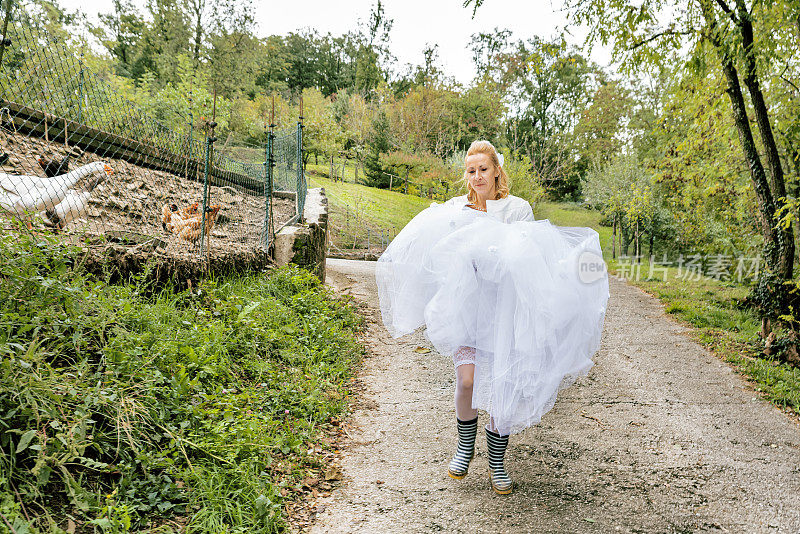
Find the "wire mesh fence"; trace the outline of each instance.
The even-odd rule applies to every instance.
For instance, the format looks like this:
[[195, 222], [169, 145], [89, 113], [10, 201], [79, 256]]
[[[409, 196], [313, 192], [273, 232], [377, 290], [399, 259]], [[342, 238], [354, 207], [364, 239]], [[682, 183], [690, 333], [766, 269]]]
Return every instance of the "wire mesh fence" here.
[[56, 37], [10, 21], [0, 47], [0, 214], [5, 232], [20, 226], [12, 220], [22, 221], [30, 230], [51, 230], [72, 241], [80, 241], [88, 246], [114, 241], [142, 252], [197, 261], [214, 255], [266, 252], [277, 229], [300, 218], [306, 194], [302, 164], [302, 118], [295, 126], [279, 131], [269, 130], [265, 146], [237, 152], [235, 159], [228, 150], [215, 148], [215, 121], [187, 122], [184, 128], [168, 127], [119, 95], [108, 82], [92, 71]]

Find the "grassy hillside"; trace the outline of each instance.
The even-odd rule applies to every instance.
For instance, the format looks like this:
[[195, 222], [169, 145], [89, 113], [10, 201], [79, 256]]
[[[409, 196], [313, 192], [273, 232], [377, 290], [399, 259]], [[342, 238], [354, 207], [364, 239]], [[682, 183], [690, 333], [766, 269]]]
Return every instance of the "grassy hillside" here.
[[[330, 202], [332, 230], [332, 242], [338, 246], [352, 247], [354, 238], [358, 247], [366, 242], [367, 228], [374, 235], [382, 230], [390, 232], [392, 236], [399, 231], [418, 213], [430, 205], [432, 201], [428, 199], [341, 181], [334, 182], [319, 174], [319, 170], [310, 164], [307, 176], [312, 187], [324, 187]], [[597, 230], [600, 235], [601, 245], [605, 253], [607, 248], [610, 252], [611, 228], [599, 226], [600, 212], [586, 209], [574, 203], [540, 202], [534, 208], [535, 219], [548, 219], [554, 224], [562, 226], [588, 226]]]
[[428, 199], [352, 183], [340, 182], [335, 183], [328, 179], [310, 173], [308, 177], [313, 187], [324, 187], [332, 206], [336, 209], [349, 208], [351, 213], [360, 212], [365, 220], [377, 227], [387, 228], [394, 226], [399, 230], [418, 213], [430, 205], [432, 201]]
[[307, 173], [310, 187], [324, 187], [329, 200], [330, 214], [330, 233], [331, 243], [340, 248], [366, 248], [367, 241], [374, 245], [382, 239], [386, 242], [392, 238], [418, 213], [430, 205], [431, 200], [395, 192], [340, 181], [334, 182], [324, 177], [317, 175], [312, 172]]

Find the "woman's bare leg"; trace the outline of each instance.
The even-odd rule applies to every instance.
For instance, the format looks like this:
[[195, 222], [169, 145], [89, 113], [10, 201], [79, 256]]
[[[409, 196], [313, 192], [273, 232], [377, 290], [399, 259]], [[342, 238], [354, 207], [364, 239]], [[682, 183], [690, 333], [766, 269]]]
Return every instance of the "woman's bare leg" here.
[[472, 407], [472, 400], [475, 364], [463, 364], [456, 367], [455, 405], [457, 418], [463, 421], [473, 420], [477, 415], [477, 410]]
[[[448, 469], [449, 476], [456, 479], [462, 479], [466, 476], [469, 464], [474, 456], [476, 434], [478, 421], [477, 410], [472, 408], [472, 395], [475, 365], [471, 363], [463, 363], [464, 359], [454, 359], [454, 364], [457, 360], [456, 371], [455, 404], [457, 417], [458, 443], [455, 455], [450, 462]], [[460, 352], [461, 357], [469, 357], [469, 352]], [[462, 349], [469, 351], [467, 347]]]

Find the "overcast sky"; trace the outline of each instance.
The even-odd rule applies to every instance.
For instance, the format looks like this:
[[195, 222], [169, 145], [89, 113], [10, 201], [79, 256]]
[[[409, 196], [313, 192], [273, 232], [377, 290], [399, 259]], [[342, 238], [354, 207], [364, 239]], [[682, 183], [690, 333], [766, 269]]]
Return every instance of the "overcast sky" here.
[[[422, 51], [426, 43], [439, 44], [439, 63], [447, 74], [466, 84], [473, 79], [472, 60], [469, 45], [470, 35], [479, 32], [488, 32], [497, 27], [511, 29], [515, 38], [526, 38], [536, 35], [547, 38], [556, 34], [565, 24], [565, 17], [561, 9], [563, 0], [486, 0], [473, 19], [471, 8], [462, 8], [463, 0], [386, 0], [384, 4], [387, 16], [394, 20], [391, 36], [391, 48], [400, 66], [408, 63], [421, 64], [423, 60]], [[312, 28], [323, 34], [329, 33], [339, 35], [355, 28], [359, 19], [365, 20], [376, 0], [300, 0], [262, 1], [254, 0], [259, 36], [275, 34], [282, 35], [305, 28]], [[108, 0], [61, 0], [61, 4], [69, 10], [82, 10], [93, 18], [98, 11], [108, 11]], [[596, 49], [589, 56], [601, 65], [608, 65], [610, 55], [604, 50]], [[586, 32], [580, 28], [571, 28], [573, 44], [580, 45]], [[143, 0], [133, 0], [136, 5], [144, 5]]]

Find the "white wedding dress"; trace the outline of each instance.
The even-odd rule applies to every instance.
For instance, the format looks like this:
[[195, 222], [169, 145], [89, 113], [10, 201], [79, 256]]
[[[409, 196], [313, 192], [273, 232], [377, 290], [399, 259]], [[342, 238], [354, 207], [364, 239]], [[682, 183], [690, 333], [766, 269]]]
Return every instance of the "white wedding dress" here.
[[461, 347], [475, 348], [475, 371], [472, 405], [490, 413], [501, 435], [515, 433], [539, 422], [555, 403], [558, 392], [589, 371], [599, 347], [608, 296], [608, 279], [596, 230], [583, 227], [558, 227], [545, 220], [504, 223], [472, 208], [450, 203], [428, 207], [411, 220], [390, 244], [375, 266], [383, 323], [395, 339], [426, 325], [426, 335], [440, 354], [452, 355]]

